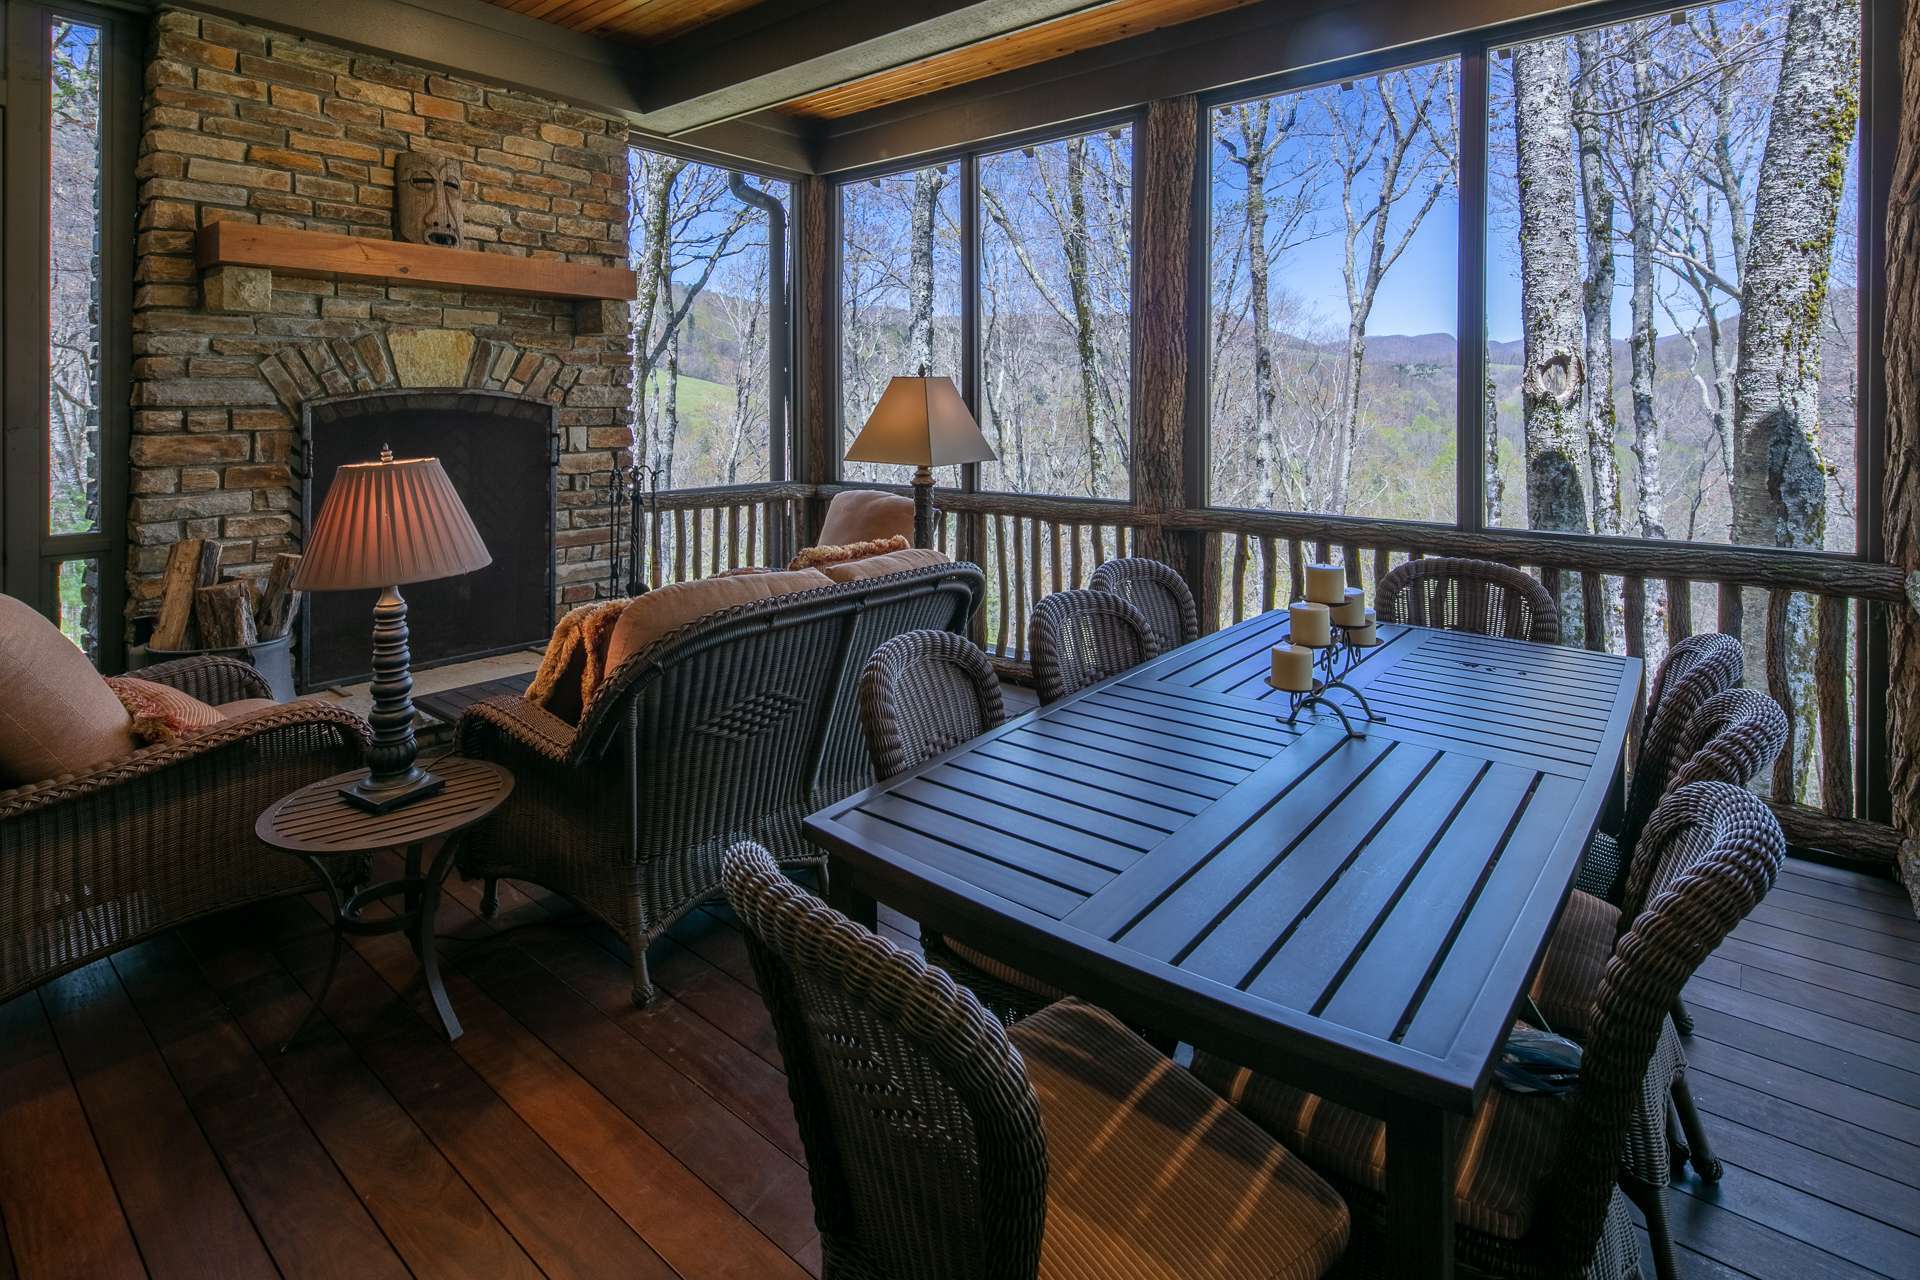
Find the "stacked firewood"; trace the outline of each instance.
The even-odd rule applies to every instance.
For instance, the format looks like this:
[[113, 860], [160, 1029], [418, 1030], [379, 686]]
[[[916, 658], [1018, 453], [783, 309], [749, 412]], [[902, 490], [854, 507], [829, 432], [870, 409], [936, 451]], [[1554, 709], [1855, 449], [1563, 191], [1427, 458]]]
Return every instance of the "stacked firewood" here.
[[149, 642], [150, 649], [168, 651], [240, 647], [287, 636], [297, 615], [301, 594], [292, 585], [301, 557], [291, 553], [277, 555], [265, 579], [220, 576], [221, 545], [212, 540], [186, 539], [173, 545], [164, 573], [160, 609]]

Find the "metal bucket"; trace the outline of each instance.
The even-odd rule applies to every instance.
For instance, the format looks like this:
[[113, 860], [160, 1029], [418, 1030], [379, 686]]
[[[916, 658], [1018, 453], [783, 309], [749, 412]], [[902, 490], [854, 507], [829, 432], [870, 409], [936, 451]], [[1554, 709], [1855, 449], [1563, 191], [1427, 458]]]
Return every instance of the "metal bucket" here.
[[291, 634], [277, 638], [261, 641], [251, 645], [227, 648], [181, 650], [177, 651], [156, 649], [143, 645], [131, 647], [128, 654], [129, 674], [136, 673], [143, 668], [187, 657], [210, 654], [235, 659], [251, 666], [266, 680], [275, 701], [291, 701], [296, 697], [291, 658]]

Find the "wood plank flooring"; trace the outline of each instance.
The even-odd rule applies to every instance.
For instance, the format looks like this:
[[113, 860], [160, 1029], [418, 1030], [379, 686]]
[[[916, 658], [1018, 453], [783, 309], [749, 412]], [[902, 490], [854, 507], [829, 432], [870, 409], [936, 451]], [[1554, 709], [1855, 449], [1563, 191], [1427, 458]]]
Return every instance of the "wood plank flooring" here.
[[[479, 920], [477, 886], [457, 884], [442, 917], [452, 996], [468, 1034], [451, 1046], [442, 1041], [401, 937], [355, 940], [325, 1012], [291, 1053], [274, 1050], [301, 1015], [324, 962], [327, 937], [318, 904], [299, 899], [233, 912], [127, 951], [0, 1006], [0, 1277], [566, 1277], [795, 1278], [820, 1270], [803, 1159], [775, 1046], [738, 930], [722, 907], [696, 912], [655, 949], [654, 977], [667, 994], [651, 1009], [632, 1009], [620, 945], [539, 891], [504, 887], [501, 919]], [[1695, 1092], [1728, 1170], [1718, 1187], [1687, 1178], [1669, 1193], [1684, 1274], [1701, 1278], [1920, 1277], [1920, 925], [1895, 885], [1795, 861], [1763, 908], [1703, 968], [1688, 991], [1698, 1028], [1689, 1045]], [[912, 922], [883, 912], [883, 929], [911, 944]]]

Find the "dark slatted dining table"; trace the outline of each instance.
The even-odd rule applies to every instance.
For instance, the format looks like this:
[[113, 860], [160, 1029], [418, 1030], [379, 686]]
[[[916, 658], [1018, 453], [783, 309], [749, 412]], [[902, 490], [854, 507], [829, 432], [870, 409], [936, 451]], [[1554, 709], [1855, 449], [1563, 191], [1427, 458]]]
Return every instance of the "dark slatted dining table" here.
[[[1384, 1119], [1389, 1138], [1387, 1199], [1401, 1275], [1439, 1278], [1452, 1274], [1455, 1133], [1488, 1088], [1496, 1055], [1571, 887], [1581, 852], [1619, 791], [1624, 740], [1641, 691], [1641, 662], [1577, 649], [1412, 627], [1381, 626], [1381, 641], [1345, 676], [1382, 718], [1351, 739], [1330, 714], [1310, 707], [1289, 726], [1287, 698], [1266, 686], [1270, 646], [1288, 637], [1283, 610], [1250, 619], [1013, 721], [908, 773], [821, 810], [806, 822], [808, 836], [829, 851], [834, 901], [871, 926], [877, 900], [1125, 1017]], [[1334, 691], [1359, 728], [1354, 698]]]

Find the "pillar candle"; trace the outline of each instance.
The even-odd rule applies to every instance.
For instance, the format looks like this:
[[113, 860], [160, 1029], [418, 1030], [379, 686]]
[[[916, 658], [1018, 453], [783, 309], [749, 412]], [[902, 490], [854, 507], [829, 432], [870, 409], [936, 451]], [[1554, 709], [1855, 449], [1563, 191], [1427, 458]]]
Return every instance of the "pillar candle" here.
[[1302, 601], [1289, 604], [1290, 624], [1290, 640], [1294, 645], [1318, 648], [1327, 647], [1331, 643], [1330, 620], [1330, 609], [1323, 603]]
[[1360, 588], [1348, 587], [1344, 589], [1344, 602], [1334, 606], [1330, 610], [1332, 624], [1342, 627], [1357, 627], [1366, 621], [1366, 614], [1370, 612], [1364, 604], [1364, 593]]
[[1290, 644], [1280, 644], [1271, 649], [1271, 686], [1288, 692], [1311, 692], [1314, 686], [1313, 668], [1313, 653], [1310, 649], [1296, 647]]
[[1338, 565], [1313, 563], [1305, 566], [1306, 580], [1306, 601], [1331, 606], [1345, 603], [1346, 578], [1344, 568]]
[[1373, 647], [1379, 644], [1376, 627], [1376, 615], [1374, 609], [1368, 608], [1364, 610], [1364, 619], [1363, 624], [1348, 631], [1348, 639], [1355, 647]]

